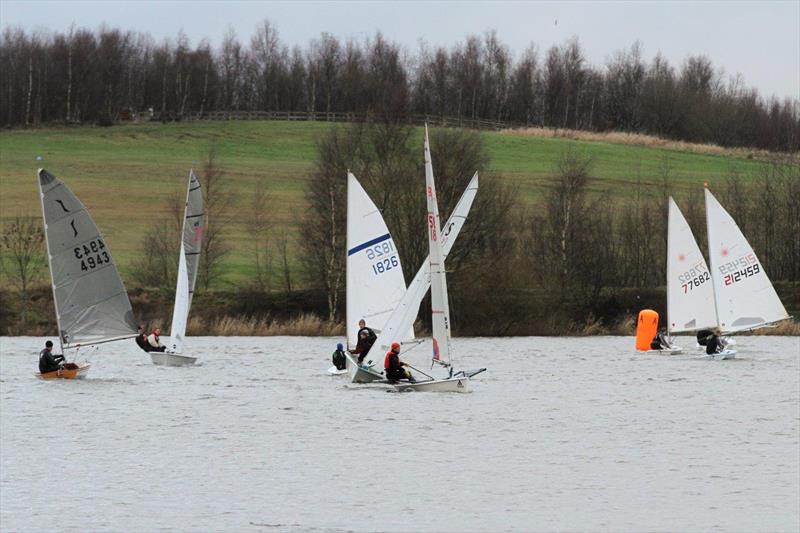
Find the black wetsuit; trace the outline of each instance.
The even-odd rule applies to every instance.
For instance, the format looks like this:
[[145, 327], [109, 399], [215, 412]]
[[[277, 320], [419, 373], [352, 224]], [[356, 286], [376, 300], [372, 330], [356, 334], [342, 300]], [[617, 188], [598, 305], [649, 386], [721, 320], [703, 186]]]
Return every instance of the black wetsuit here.
[[59, 370], [61, 366], [60, 362], [64, 361], [63, 355], [54, 355], [51, 350], [45, 349], [40, 352], [39, 366], [39, 370], [42, 374]]
[[709, 339], [713, 335], [713, 331], [708, 329], [704, 329], [697, 332], [697, 340], [698, 344], [702, 346], [706, 346]]
[[344, 370], [346, 367], [346, 357], [343, 351], [338, 349], [333, 352], [332, 357], [332, 361], [335, 366], [338, 370]]
[[721, 337], [713, 335], [707, 339], [706, 350], [706, 354], [710, 355], [722, 352], [724, 350], [724, 346], [721, 340]]
[[659, 333], [651, 342], [651, 349], [656, 350], [668, 349], [669, 345], [670, 345], [663, 333]]
[[413, 383], [415, 382], [414, 378], [411, 375], [400, 363], [399, 354], [390, 350], [386, 356], [384, 365], [387, 379], [391, 381], [398, 381], [403, 379], [407, 379]]
[[366, 330], [368, 331], [368, 335], [365, 337], [359, 336], [356, 347], [353, 353], [357, 353], [359, 355], [358, 360], [358, 364], [361, 364], [373, 345], [377, 337], [369, 328], [363, 328], [359, 332]]
[[135, 337], [135, 341], [142, 350], [146, 352], [150, 352], [152, 347], [149, 344], [146, 338], [145, 334], [140, 334]]

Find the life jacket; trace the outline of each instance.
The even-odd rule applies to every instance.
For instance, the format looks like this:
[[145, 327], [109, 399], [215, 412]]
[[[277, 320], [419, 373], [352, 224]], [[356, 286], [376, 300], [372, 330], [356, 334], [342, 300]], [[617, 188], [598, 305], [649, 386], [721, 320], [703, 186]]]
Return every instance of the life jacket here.
[[391, 362], [392, 356], [396, 357], [399, 364], [399, 353], [398, 353], [391, 350], [386, 354], [384, 361], [384, 368], [386, 371], [390, 370], [391, 366]]

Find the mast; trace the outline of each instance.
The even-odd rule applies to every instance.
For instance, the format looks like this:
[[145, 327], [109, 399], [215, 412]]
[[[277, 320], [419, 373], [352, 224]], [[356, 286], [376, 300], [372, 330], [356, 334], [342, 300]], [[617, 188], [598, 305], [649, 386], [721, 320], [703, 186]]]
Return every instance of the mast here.
[[668, 215], [667, 258], [666, 256], [667, 266], [666, 270], [667, 306], [666, 318], [667, 320], [667, 339], [671, 340], [671, 324], [670, 319], [671, 297], [670, 287], [672, 276], [672, 270], [670, 256], [673, 248], [672, 245], [672, 228], [673, 206], [674, 201], [670, 195], [669, 200]]
[[[709, 195], [711, 194], [706, 183], [704, 186], [704, 193], [707, 228], [707, 232], [708, 252], [712, 279], [716, 277], [716, 263], [712, 249], [712, 225], [710, 222]], [[720, 321], [718, 297], [718, 292], [715, 286], [713, 292], [714, 296], [713, 300], [714, 304], [716, 323], [716, 328], [720, 328]]]
[[424, 150], [427, 206], [427, 220], [429, 243], [429, 260], [431, 271], [431, 295], [433, 362], [448, 366], [451, 362], [450, 335], [450, 320], [445, 267], [441, 244], [441, 238], [440, 219], [429, 144], [428, 131], [426, 123], [424, 133]]
[[61, 353], [63, 356], [64, 350], [63, 343], [61, 337], [61, 322], [58, 304], [56, 299], [55, 282], [53, 277], [52, 258], [50, 251], [49, 238], [47, 228], [47, 223], [45, 215], [44, 198], [40, 174], [43, 170], [41, 167], [37, 172], [37, 183], [40, 193], [40, 204], [42, 212], [43, 228], [43, 232], [45, 236], [48, 265], [48, 270], [51, 281], [51, 291], [52, 293], [57, 323], [59, 345], [61, 349]]

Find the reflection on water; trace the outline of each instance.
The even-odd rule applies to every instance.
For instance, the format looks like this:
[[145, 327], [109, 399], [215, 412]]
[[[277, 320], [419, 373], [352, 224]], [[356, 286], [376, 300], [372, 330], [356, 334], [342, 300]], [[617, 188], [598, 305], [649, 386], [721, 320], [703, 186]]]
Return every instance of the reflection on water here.
[[[41, 382], [34, 377], [41, 338], [0, 338], [0, 520], [3, 530], [227, 530], [368, 531], [377, 530], [464, 531], [481, 530], [797, 530], [800, 519], [800, 338], [740, 338], [738, 360], [715, 362], [632, 354], [632, 338], [578, 338], [454, 339], [454, 347], [464, 367], [490, 367], [474, 381], [473, 394], [387, 393], [386, 387], [352, 385], [326, 373], [337, 338], [191, 338], [186, 344], [204, 364], [191, 368], [157, 368], [132, 344], [104, 346], [91, 355], [92, 368], [85, 382]], [[426, 346], [408, 355], [423, 370]]]

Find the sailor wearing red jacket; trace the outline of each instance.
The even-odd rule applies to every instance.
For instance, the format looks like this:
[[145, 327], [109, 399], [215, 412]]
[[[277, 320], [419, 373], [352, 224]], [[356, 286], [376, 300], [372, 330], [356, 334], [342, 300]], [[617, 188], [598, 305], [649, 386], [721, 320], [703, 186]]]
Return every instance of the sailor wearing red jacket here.
[[409, 371], [404, 368], [407, 364], [399, 359], [400, 343], [394, 341], [391, 345], [391, 350], [385, 355], [384, 366], [385, 372], [388, 380], [393, 381], [398, 381], [403, 379], [407, 379], [412, 383], [416, 381]]

